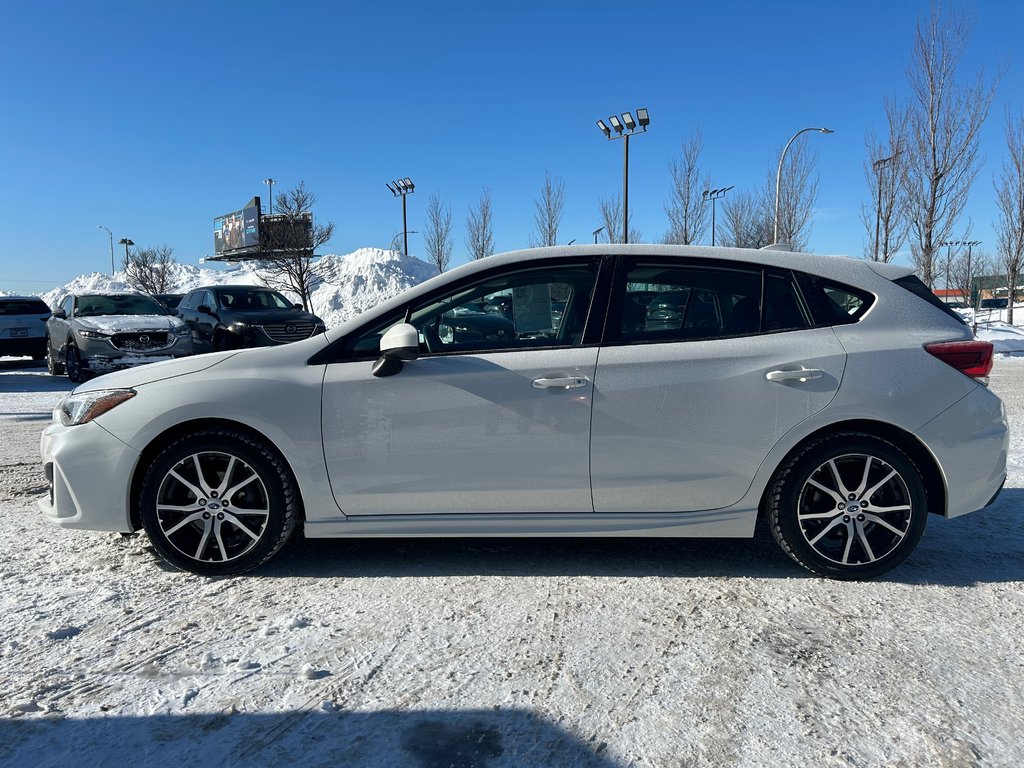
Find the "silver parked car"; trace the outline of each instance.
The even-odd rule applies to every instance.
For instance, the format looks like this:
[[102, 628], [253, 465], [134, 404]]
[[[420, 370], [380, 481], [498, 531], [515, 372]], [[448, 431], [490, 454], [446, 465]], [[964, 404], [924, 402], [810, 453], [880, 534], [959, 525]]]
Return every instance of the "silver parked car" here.
[[2, 296], [0, 300], [0, 356], [30, 356], [35, 360], [42, 360], [46, 353], [45, 334], [45, 324], [50, 316], [50, 309], [40, 298], [33, 296]]
[[187, 325], [179, 319], [171, 316], [153, 297], [136, 293], [120, 293], [67, 295], [46, 323], [46, 347], [49, 373], [55, 375], [66, 374], [71, 381], [80, 382], [91, 376], [148, 363], [168, 360], [192, 354], [192, 339]]
[[[671, 246], [631, 245], [535, 249], [483, 259], [428, 281], [323, 335], [276, 348], [222, 352], [113, 374], [76, 390], [60, 404], [40, 446], [51, 493], [39, 504], [47, 519], [63, 527], [129, 532], [144, 528], [157, 552], [175, 566], [204, 574], [240, 573], [266, 562], [297, 529], [309, 537], [463, 536], [752, 536], [760, 516], [787, 555], [816, 574], [843, 579], [875, 577], [911, 554], [930, 516], [953, 518], [991, 503], [1005, 479], [1008, 436], [1003, 404], [985, 385], [993, 353], [904, 266], [793, 253]], [[453, 335], [450, 319], [501, 301], [511, 333]]]

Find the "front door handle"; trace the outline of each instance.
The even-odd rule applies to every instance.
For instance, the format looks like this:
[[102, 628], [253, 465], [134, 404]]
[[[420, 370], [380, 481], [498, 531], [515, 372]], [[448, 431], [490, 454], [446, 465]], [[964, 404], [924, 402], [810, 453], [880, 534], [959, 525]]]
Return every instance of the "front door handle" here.
[[794, 370], [777, 370], [771, 371], [765, 374], [765, 378], [769, 381], [776, 382], [783, 382], [790, 381], [805, 382], [822, 378], [824, 372], [820, 369], [799, 368]]
[[533, 380], [532, 385], [535, 389], [572, 389], [584, 387], [589, 381], [583, 377], [559, 377], [557, 378], [541, 378]]

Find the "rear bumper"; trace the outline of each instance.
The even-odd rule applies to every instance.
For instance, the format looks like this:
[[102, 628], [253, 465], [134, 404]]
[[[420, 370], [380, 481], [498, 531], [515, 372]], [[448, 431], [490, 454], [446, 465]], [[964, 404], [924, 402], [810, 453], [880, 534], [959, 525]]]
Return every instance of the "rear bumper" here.
[[986, 388], [979, 387], [921, 428], [917, 434], [931, 450], [938, 463], [946, 485], [947, 495], [946, 518], [953, 518], [981, 509], [992, 502], [1005, 481], [1009, 441], [1009, 433], [1003, 402]]

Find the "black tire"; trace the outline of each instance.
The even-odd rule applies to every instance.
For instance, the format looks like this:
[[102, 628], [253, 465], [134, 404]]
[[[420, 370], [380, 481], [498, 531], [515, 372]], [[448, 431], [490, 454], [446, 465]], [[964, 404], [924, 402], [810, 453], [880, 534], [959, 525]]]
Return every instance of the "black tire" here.
[[148, 468], [142, 484], [141, 511], [142, 524], [159, 556], [176, 568], [203, 575], [227, 575], [244, 573], [268, 561], [287, 541], [297, 526], [302, 511], [298, 492], [283, 459], [275, 451], [244, 434], [226, 429], [205, 429], [178, 438], [159, 453]]
[[57, 358], [50, 342], [49, 336], [47, 339], [47, 352], [46, 356], [47, 364], [47, 370], [50, 375], [57, 376], [61, 376], [65, 373], [63, 364]]
[[212, 345], [213, 351], [217, 352], [233, 350], [238, 346], [228, 331], [217, 330], [213, 336]]
[[927, 497], [921, 473], [910, 458], [896, 446], [877, 437], [861, 433], [841, 433], [812, 442], [786, 460], [776, 474], [768, 489], [767, 512], [771, 533], [781, 548], [795, 561], [815, 574], [840, 580], [869, 579], [891, 570], [910, 555], [923, 533], [928, 518]]
[[68, 379], [72, 382], [77, 383], [84, 381], [85, 377], [84, 373], [82, 369], [80, 352], [76, 346], [69, 344], [66, 349], [65, 356], [65, 368]]

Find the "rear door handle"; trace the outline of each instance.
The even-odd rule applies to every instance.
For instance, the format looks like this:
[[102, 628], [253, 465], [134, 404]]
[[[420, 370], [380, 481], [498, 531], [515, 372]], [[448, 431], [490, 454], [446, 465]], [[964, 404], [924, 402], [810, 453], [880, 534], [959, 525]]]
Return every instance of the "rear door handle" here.
[[532, 386], [537, 389], [572, 389], [584, 387], [589, 381], [583, 377], [559, 377], [557, 378], [540, 378], [533, 380]]
[[815, 369], [801, 368], [794, 370], [777, 370], [771, 371], [765, 374], [765, 378], [769, 381], [778, 382], [792, 381], [803, 382], [822, 378], [824, 372], [820, 369]]

